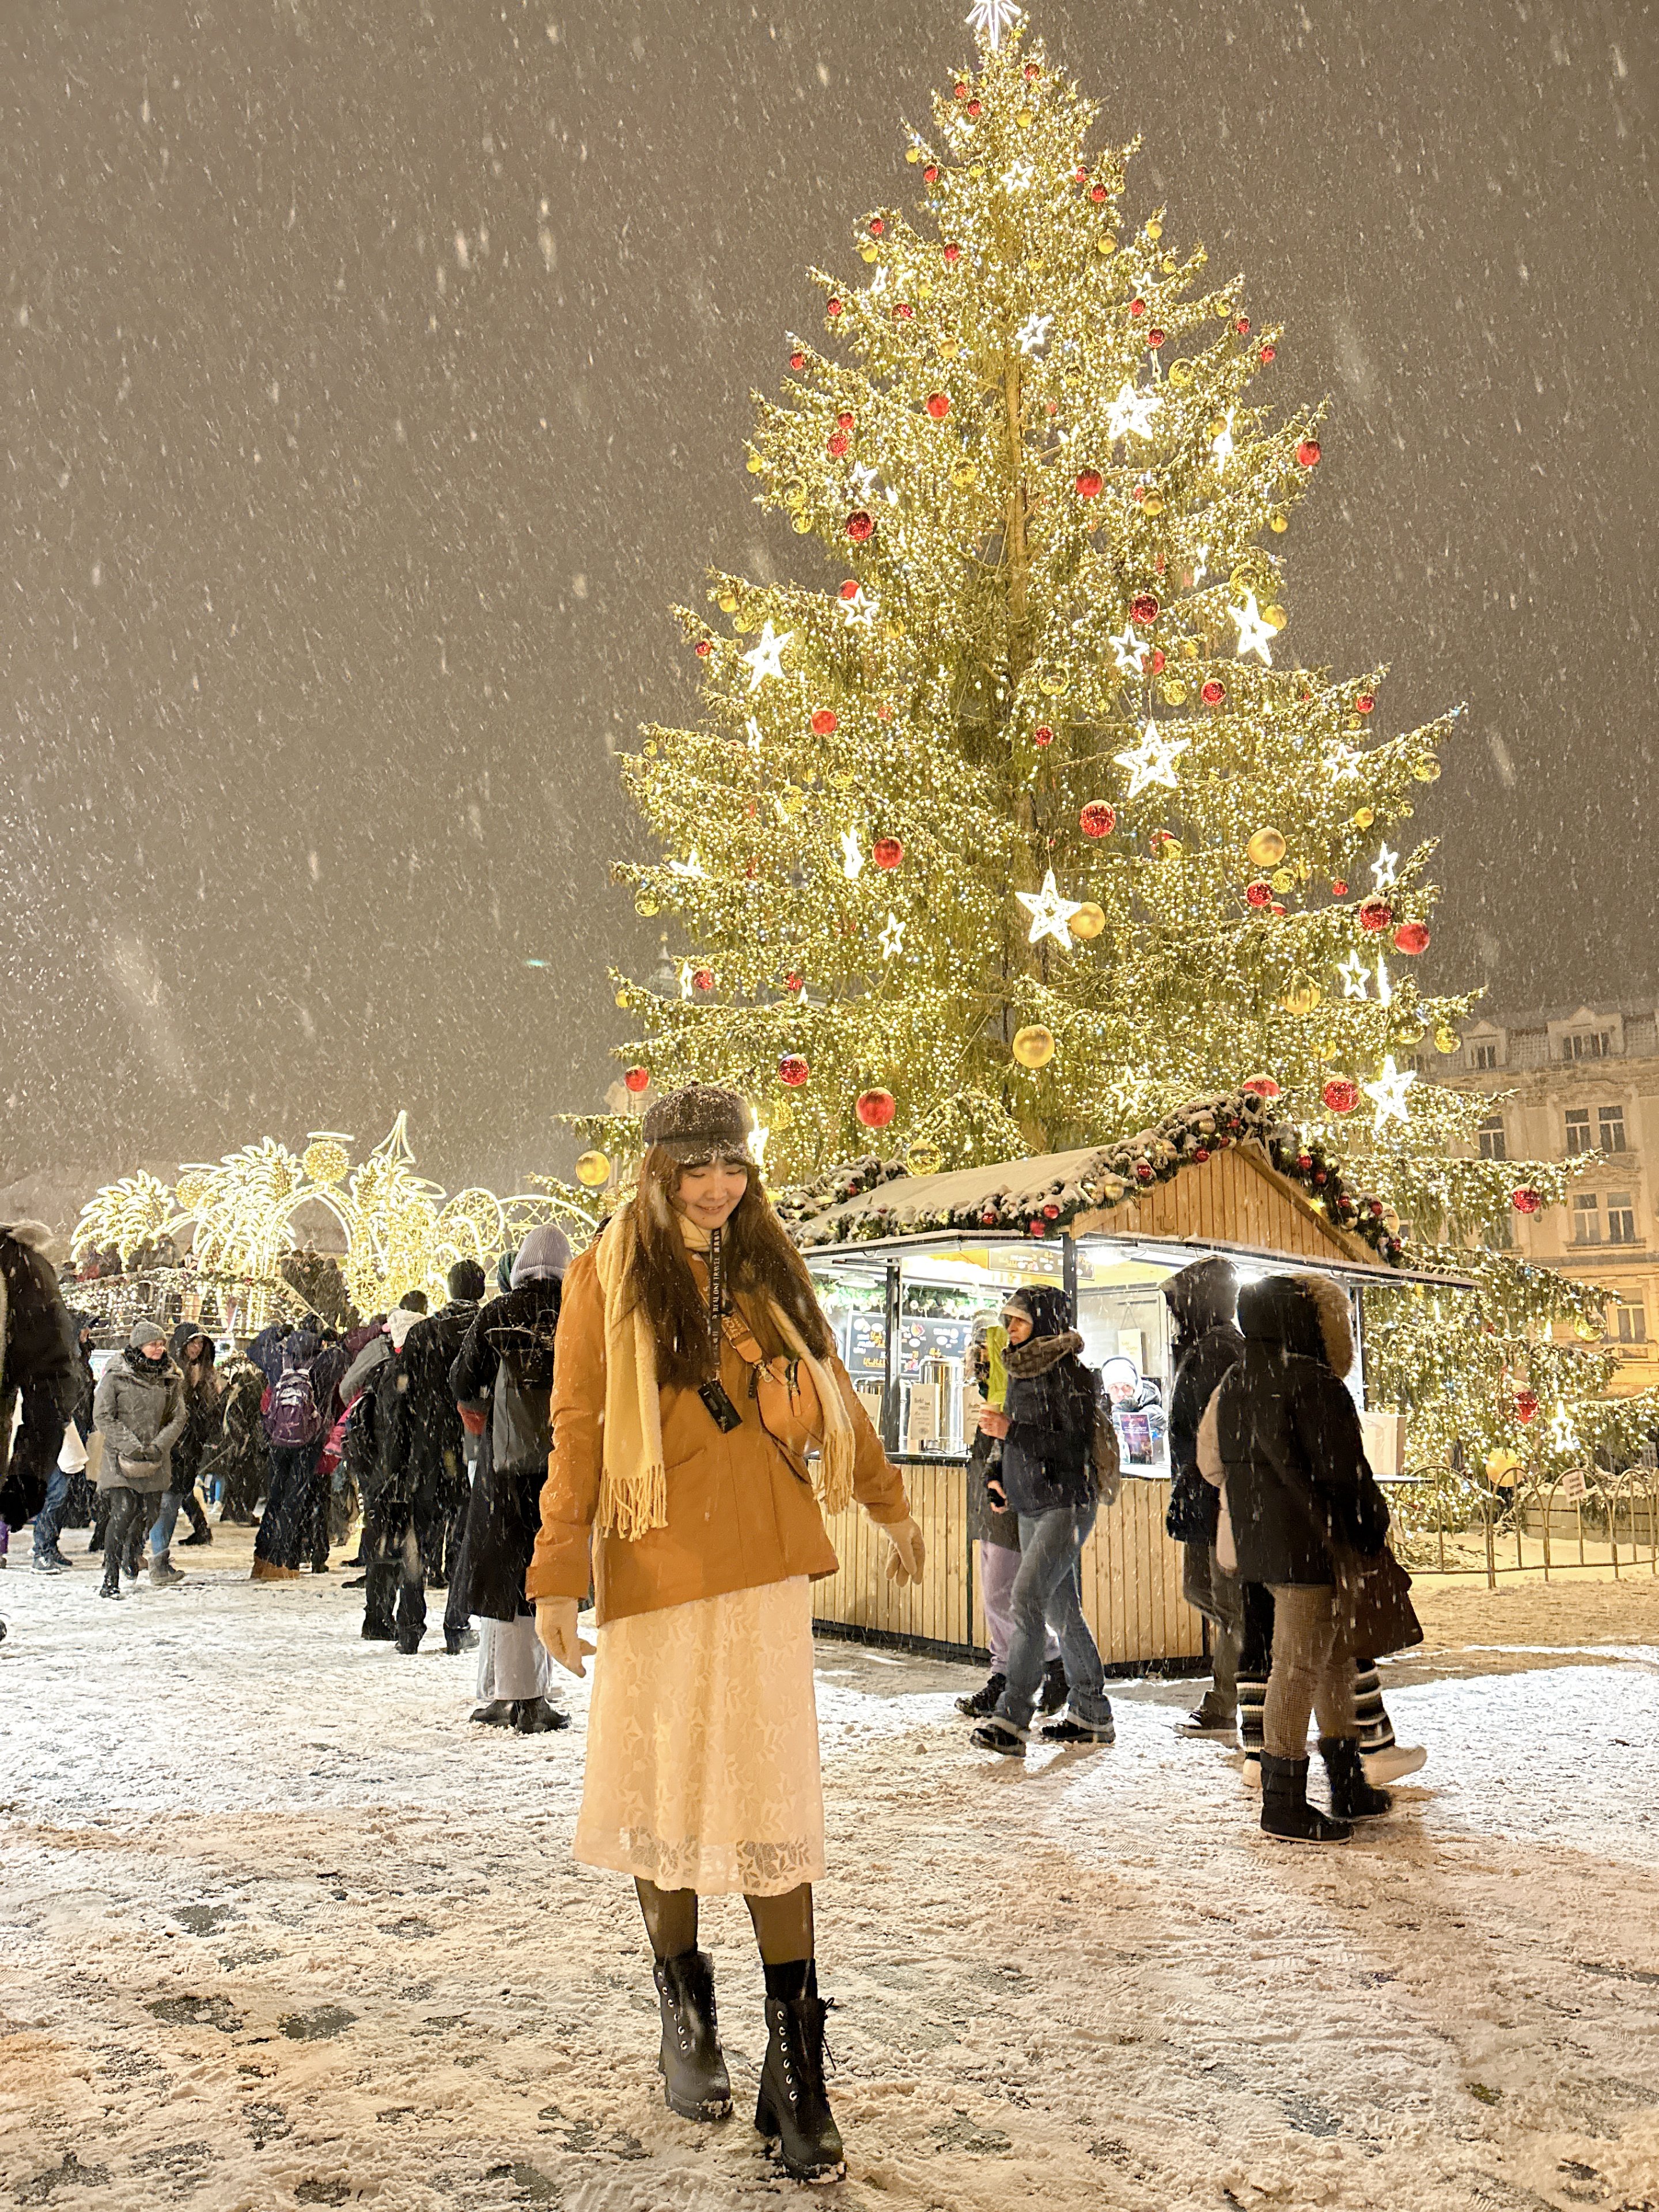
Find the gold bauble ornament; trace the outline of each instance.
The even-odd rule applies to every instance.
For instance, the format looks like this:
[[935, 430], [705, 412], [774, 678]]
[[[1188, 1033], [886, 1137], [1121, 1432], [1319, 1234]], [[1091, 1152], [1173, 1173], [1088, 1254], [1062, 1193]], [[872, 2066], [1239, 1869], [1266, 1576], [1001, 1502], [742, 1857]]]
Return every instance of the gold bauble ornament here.
[[1177, 707], [1184, 702], [1187, 695], [1185, 687], [1179, 683], [1171, 681], [1163, 685], [1161, 696], [1164, 703]]
[[1287, 611], [1281, 605], [1274, 604], [1267, 606], [1262, 612], [1262, 618], [1275, 632], [1281, 631], [1286, 626], [1288, 620]]
[[720, 593], [717, 604], [722, 611], [732, 616], [737, 612], [739, 603], [736, 594], [729, 591], [724, 591]]
[[1354, 812], [1351, 818], [1352, 825], [1362, 830], [1369, 829], [1376, 820], [1375, 810], [1368, 806], [1362, 806]]
[[1032, 1070], [1041, 1069], [1051, 1060], [1056, 1049], [1056, 1042], [1051, 1030], [1044, 1025], [1034, 1024], [1023, 1027], [1016, 1032], [1012, 1047], [1013, 1056], [1021, 1066]]
[[762, 457], [756, 453], [750, 453], [747, 458], [745, 464], [747, 472], [752, 475], [758, 475], [763, 472], [765, 465]]
[[1045, 696], [1054, 697], [1062, 696], [1067, 689], [1068, 678], [1063, 672], [1046, 671], [1039, 677], [1039, 688]]
[[1280, 868], [1273, 872], [1270, 879], [1273, 890], [1282, 896], [1292, 890], [1297, 879], [1294, 870], [1286, 868]]
[[811, 514], [803, 511], [796, 513], [792, 519], [792, 527], [795, 534], [803, 535], [811, 533], [814, 526]]
[[575, 1162], [575, 1171], [578, 1181], [586, 1188], [599, 1188], [610, 1180], [612, 1163], [602, 1151], [592, 1149], [583, 1152]]
[[907, 1147], [906, 1164], [911, 1173], [918, 1177], [932, 1176], [939, 1172], [943, 1164], [943, 1154], [940, 1147], [930, 1139], [918, 1139]]
[[1259, 868], [1274, 867], [1284, 857], [1287, 848], [1286, 838], [1275, 827], [1265, 826], [1252, 834], [1247, 843], [1247, 854], [1253, 865]]
[[1182, 641], [1181, 650], [1182, 657], [1188, 659], [1197, 659], [1200, 656], [1200, 647], [1198, 641], [1194, 638], [1188, 638]]
[[1034, 123], [1036, 118], [1034, 111], [1029, 108], [1024, 108], [1017, 112], [1015, 120], [1017, 127], [1022, 130], [1029, 130]]
[[879, 248], [872, 241], [862, 246], [860, 249], [860, 257], [866, 264], [872, 263], [878, 258]]
[[1304, 1016], [1315, 1011], [1322, 1002], [1322, 993], [1310, 976], [1299, 975], [1293, 977], [1280, 1003], [1283, 1010], [1294, 1015]]
[[1281, 534], [1287, 531], [1289, 526], [1289, 516], [1281, 510], [1275, 509], [1269, 516], [1269, 527], [1275, 534]]
[[1106, 917], [1103, 908], [1096, 902], [1084, 902], [1069, 919], [1067, 926], [1073, 935], [1083, 939], [1091, 939], [1100, 935], [1105, 928]]
[[1155, 494], [1150, 494], [1141, 504], [1143, 514], [1150, 518], [1158, 517], [1164, 510], [1164, 503], [1160, 496]]
[[1160, 266], [1165, 275], [1173, 275], [1176, 273], [1178, 265], [1174, 257], [1167, 254], [1162, 259]]
[[1439, 762], [1432, 757], [1426, 757], [1415, 763], [1412, 772], [1414, 779], [1424, 783], [1431, 783], [1439, 779], [1442, 772]]
[[1189, 363], [1184, 360], [1178, 360], [1171, 364], [1167, 380], [1171, 387], [1177, 390], [1188, 389], [1194, 381], [1194, 372]]
[[951, 475], [952, 485], [960, 489], [967, 489], [971, 488], [977, 480], [977, 470], [975, 465], [967, 461], [954, 470]]
[[1436, 1028], [1434, 1040], [1437, 1050], [1443, 1054], [1449, 1055], [1458, 1051], [1461, 1042], [1457, 1033], [1448, 1025], [1443, 1024]]
[[[1227, 416], [1218, 413], [1210, 419], [1209, 434], [1213, 437], [1218, 437], [1227, 431], [1229, 427]], [[1237, 587], [1239, 572], [1234, 572], [1233, 585]]]
[[1117, 241], [1115, 236], [1107, 233], [1097, 240], [1096, 252], [1103, 257], [1110, 257], [1117, 251]]
[[937, 351], [942, 360], [948, 362], [956, 358], [959, 351], [958, 341], [950, 337], [943, 337], [938, 342]]
[[626, 1009], [629, 1004], [629, 994], [626, 989], [617, 991], [616, 994], [614, 1002], [619, 1009]]
[[659, 910], [659, 902], [655, 895], [648, 891], [641, 890], [635, 895], [635, 912], [643, 917], [650, 918], [656, 915]]
[[905, 159], [908, 163], [914, 165], [921, 160], [921, 150], [919, 147], [913, 145], [906, 149]]
[[799, 508], [805, 504], [806, 498], [806, 488], [800, 481], [795, 480], [786, 485], [781, 496], [785, 507], [793, 511]]
[[756, 626], [753, 616], [745, 611], [740, 611], [733, 617], [733, 629], [738, 635], [746, 635], [751, 632]]
[[1164, 235], [1164, 228], [1160, 221], [1155, 218], [1148, 221], [1145, 228], [1146, 239], [1156, 243]]

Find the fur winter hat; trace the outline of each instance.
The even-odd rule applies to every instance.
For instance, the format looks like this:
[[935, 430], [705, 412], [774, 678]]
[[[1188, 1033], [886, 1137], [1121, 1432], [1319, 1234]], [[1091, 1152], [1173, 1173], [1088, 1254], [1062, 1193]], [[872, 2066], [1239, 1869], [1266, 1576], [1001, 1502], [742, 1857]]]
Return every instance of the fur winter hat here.
[[1347, 1294], [1330, 1277], [1309, 1272], [1292, 1278], [1312, 1302], [1316, 1310], [1322, 1347], [1327, 1363], [1340, 1378], [1346, 1378], [1354, 1364], [1355, 1348], [1352, 1324], [1352, 1311]]
[[663, 1147], [682, 1166], [702, 1166], [720, 1158], [749, 1163], [749, 1142], [753, 1128], [753, 1115], [746, 1103], [733, 1091], [711, 1085], [692, 1085], [658, 1100], [644, 1117], [642, 1133], [647, 1147]]

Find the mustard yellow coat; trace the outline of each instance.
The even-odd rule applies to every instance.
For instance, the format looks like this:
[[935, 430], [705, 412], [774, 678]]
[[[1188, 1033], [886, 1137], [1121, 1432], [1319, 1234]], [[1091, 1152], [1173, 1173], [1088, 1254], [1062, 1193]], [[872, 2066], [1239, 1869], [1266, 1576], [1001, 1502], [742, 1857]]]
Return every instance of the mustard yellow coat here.
[[[722, 1348], [721, 1380], [743, 1418], [740, 1427], [723, 1434], [695, 1390], [664, 1387], [659, 1403], [667, 1492], [667, 1524], [632, 1541], [606, 1534], [591, 1545], [599, 1623], [799, 1577], [823, 1578], [838, 1567], [816, 1496], [761, 1426], [742, 1358], [727, 1343]], [[525, 1586], [528, 1597], [582, 1597], [589, 1588], [591, 1534], [602, 1471], [602, 1437], [606, 1386], [603, 1294], [592, 1250], [575, 1260], [566, 1280], [557, 1328], [551, 1407], [552, 1447], [540, 1504], [541, 1522]], [[849, 1387], [857, 1437], [854, 1494], [878, 1524], [901, 1524], [910, 1514], [903, 1483]], [[833, 1357], [827, 1363], [845, 1386], [845, 1371]]]

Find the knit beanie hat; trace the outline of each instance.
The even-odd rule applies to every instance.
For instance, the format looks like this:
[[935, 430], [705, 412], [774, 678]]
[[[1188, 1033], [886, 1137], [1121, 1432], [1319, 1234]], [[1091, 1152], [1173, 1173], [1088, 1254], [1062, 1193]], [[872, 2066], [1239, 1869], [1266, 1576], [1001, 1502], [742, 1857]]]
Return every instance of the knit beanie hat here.
[[141, 1319], [133, 1324], [129, 1339], [129, 1348], [142, 1352], [145, 1346], [152, 1343], [159, 1343], [165, 1348], [167, 1341], [167, 1330], [152, 1321]]
[[711, 1085], [692, 1085], [658, 1100], [645, 1115], [642, 1132], [647, 1147], [663, 1147], [682, 1166], [702, 1166], [720, 1159], [749, 1164], [749, 1140], [754, 1127], [752, 1113], [744, 1101], [732, 1091]]

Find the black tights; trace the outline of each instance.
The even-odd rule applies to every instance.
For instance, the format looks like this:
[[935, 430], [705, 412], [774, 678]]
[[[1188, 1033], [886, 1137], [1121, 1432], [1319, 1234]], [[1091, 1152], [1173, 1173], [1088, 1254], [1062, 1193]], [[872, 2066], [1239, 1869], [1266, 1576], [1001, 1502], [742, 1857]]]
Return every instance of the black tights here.
[[[811, 1960], [815, 1954], [812, 1886], [805, 1884], [781, 1895], [745, 1896], [763, 1966], [775, 1967]], [[653, 1952], [659, 1960], [678, 1957], [697, 1948], [699, 1896], [693, 1889], [663, 1890], [645, 1879], [636, 1878], [636, 1891]]]

